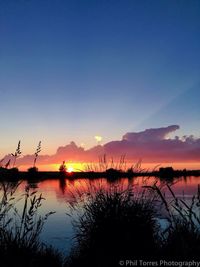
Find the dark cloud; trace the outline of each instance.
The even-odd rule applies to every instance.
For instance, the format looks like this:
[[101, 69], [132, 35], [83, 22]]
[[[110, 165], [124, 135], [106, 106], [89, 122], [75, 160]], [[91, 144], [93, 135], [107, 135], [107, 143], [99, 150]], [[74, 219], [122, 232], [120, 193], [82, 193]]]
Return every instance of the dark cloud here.
[[[59, 163], [64, 160], [71, 161], [93, 162], [98, 161], [99, 156], [105, 154], [109, 157], [113, 157], [117, 159], [122, 155], [126, 155], [126, 160], [136, 161], [141, 158], [145, 162], [163, 162], [161, 161], [180, 162], [196, 161], [200, 160], [200, 138], [195, 138], [193, 135], [180, 137], [176, 136], [173, 139], [168, 137], [169, 134], [179, 129], [179, 125], [170, 125], [172, 126], [152, 129], [146, 129], [145, 131], [128, 133], [125, 134], [120, 141], [111, 141], [102, 146], [99, 145], [87, 150], [81, 147], [79, 147], [73, 142], [65, 146], [59, 147], [54, 155], [42, 155], [38, 157], [38, 164], [48, 164]], [[31, 166], [33, 163], [34, 155], [27, 155], [18, 159], [18, 165], [27, 165]], [[7, 155], [5, 161], [9, 159], [10, 155]]]

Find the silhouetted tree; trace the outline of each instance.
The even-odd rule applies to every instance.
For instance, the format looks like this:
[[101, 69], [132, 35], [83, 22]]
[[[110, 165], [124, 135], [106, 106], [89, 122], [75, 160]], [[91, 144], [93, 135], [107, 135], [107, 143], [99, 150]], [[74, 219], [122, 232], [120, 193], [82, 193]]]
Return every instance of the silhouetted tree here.
[[64, 160], [63, 163], [60, 165], [59, 170], [61, 172], [66, 172], [67, 168]]

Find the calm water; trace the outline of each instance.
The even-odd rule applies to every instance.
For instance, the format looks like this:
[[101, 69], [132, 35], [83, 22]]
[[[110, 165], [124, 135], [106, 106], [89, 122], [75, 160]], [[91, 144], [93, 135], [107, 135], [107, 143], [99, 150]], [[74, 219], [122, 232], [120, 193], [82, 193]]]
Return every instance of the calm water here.
[[[24, 190], [27, 185], [31, 186], [31, 190], [36, 191], [42, 194], [45, 199], [39, 213], [43, 215], [50, 211], [56, 211], [56, 213], [50, 216], [44, 227], [43, 231], [41, 235], [41, 239], [46, 243], [54, 246], [63, 252], [68, 253], [73, 243], [72, 236], [73, 238], [73, 232], [72, 221], [76, 216], [75, 212], [72, 217], [67, 215], [70, 211], [69, 203], [73, 205], [76, 198], [74, 196], [79, 196], [83, 194], [88, 192], [90, 186], [98, 187], [101, 186], [108, 188], [112, 185], [116, 185], [119, 184], [125, 188], [129, 185], [133, 185], [136, 191], [140, 189], [142, 184], [153, 184], [156, 178], [151, 178], [145, 179], [141, 177], [133, 180], [129, 180], [125, 178], [117, 182], [111, 184], [105, 179], [87, 180], [79, 179], [72, 181], [68, 180], [60, 181], [58, 179], [52, 180], [46, 180], [41, 182], [35, 183], [30, 183], [23, 181], [18, 188], [16, 192], [17, 198], [24, 194]], [[190, 200], [193, 195], [197, 193], [197, 188], [200, 183], [200, 177], [188, 177], [187, 179], [181, 178], [177, 180], [173, 186], [173, 190], [177, 197], [182, 197], [184, 192], [184, 198]], [[20, 209], [22, 206], [22, 201], [19, 201], [18, 206]], [[166, 191], [166, 196], [170, 198], [170, 193]], [[81, 205], [80, 208], [81, 211]]]

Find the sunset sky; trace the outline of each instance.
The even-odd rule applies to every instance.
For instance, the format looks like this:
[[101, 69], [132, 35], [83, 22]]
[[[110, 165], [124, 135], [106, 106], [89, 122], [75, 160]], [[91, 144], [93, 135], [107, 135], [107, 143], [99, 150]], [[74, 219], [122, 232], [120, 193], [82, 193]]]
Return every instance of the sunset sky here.
[[[196, 0], [94, 0], [12, 0], [6, 1], [0, 0], [0, 154], [2, 156], [15, 150], [18, 140], [22, 142], [23, 155], [33, 153], [40, 139], [42, 143], [43, 154], [54, 154], [59, 146], [64, 146], [73, 141], [79, 146], [81, 145], [88, 149], [100, 143], [104, 144], [114, 141], [121, 140], [126, 133], [141, 132], [146, 129], [166, 127], [172, 125], [179, 125], [176, 130], [169, 131], [171, 137], [189, 135], [200, 136], [200, 1]], [[100, 142], [95, 136], [103, 136]], [[200, 148], [200, 140], [194, 145]]]

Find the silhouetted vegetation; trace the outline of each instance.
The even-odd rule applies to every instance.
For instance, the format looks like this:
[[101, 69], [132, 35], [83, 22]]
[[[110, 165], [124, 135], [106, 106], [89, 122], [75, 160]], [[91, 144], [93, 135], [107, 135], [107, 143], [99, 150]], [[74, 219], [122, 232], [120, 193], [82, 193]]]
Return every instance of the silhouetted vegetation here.
[[[41, 141], [39, 141], [38, 145], [34, 154], [33, 165], [32, 167], [28, 168], [27, 173], [23, 171], [19, 171], [17, 167], [15, 167], [17, 158], [21, 156], [21, 141], [19, 141], [15, 153], [10, 153], [11, 157], [5, 164], [5, 158], [0, 160], [0, 174], [2, 179], [7, 180], [33, 179], [68, 178], [72, 179], [81, 178], [86, 178], [91, 179], [100, 178], [104, 177], [111, 181], [119, 179], [126, 177], [131, 179], [135, 177], [141, 176], [146, 177], [153, 176], [158, 177], [163, 180], [169, 181], [171, 182], [175, 178], [183, 176], [185, 177], [190, 176], [200, 176], [200, 170], [175, 170], [171, 167], [162, 167], [157, 170], [156, 169], [159, 165], [155, 167], [152, 171], [150, 171], [141, 167], [142, 160], [140, 160], [127, 168], [127, 163], [125, 160], [125, 155], [121, 155], [119, 161], [114, 162], [113, 158], [108, 159], [106, 155], [100, 156], [98, 164], [93, 163], [85, 165], [85, 170], [78, 170], [68, 173], [66, 163], [64, 160], [61, 164], [58, 171], [39, 171], [36, 165], [37, 160], [40, 152], [41, 152]], [[11, 169], [10, 166], [11, 162], [13, 157], [13, 166]]]
[[38, 168], [34, 166], [34, 167], [27, 168], [29, 169], [27, 170], [29, 174], [32, 174], [30, 175], [37, 173], [38, 173]]
[[[109, 188], [95, 188], [91, 186], [86, 193], [77, 192], [75, 201], [70, 202], [72, 213], [76, 212], [76, 220], [73, 219], [75, 244], [72, 248], [70, 255], [66, 257], [52, 247], [47, 246], [41, 242], [40, 235], [46, 220], [55, 212], [49, 212], [43, 217], [38, 214], [44, 198], [40, 195], [36, 191], [30, 190], [30, 186], [26, 187], [21, 210], [17, 208], [18, 200], [15, 193], [20, 183], [19, 179], [29, 179], [29, 183], [44, 177], [51, 178], [60, 178], [60, 187], [64, 194], [66, 186], [65, 178], [100, 178], [105, 177], [111, 181], [126, 177], [131, 179], [138, 176], [156, 176], [162, 181], [173, 182], [176, 177], [191, 175], [200, 177], [200, 171], [175, 170], [171, 167], [162, 167], [158, 170], [149, 171], [141, 168], [141, 160], [127, 169], [126, 166], [125, 155], [121, 156], [119, 162], [115, 163], [112, 157], [109, 161], [105, 155], [99, 158], [98, 166], [91, 164], [86, 166], [86, 171], [67, 173], [66, 161], [63, 161], [59, 168], [59, 172], [39, 172], [36, 164], [41, 148], [41, 141], [39, 142], [34, 155], [33, 165], [27, 172], [19, 172], [16, 163], [21, 154], [21, 142], [19, 140], [15, 153], [10, 154], [11, 158], [4, 164], [5, 158], [0, 160], [0, 175], [6, 182], [0, 181], [0, 265], [4, 267], [18, 266], [23, 267], [80, 267], [85, 266], [90, 267], [110, 267], [119, 266], [119, 260], [138, 259], [155, 260], [159, 259], [174, 260], [200, 260], [200, 186], [196, 195], [189, 201], [183, 197], [177, 198], [170, 185], [166, 183], [166, 188], [171, 197], [166, 198], [165, 190], [156, 184], [143, 186], [143, 191], [137, 192], [131, 187], [125, 188], [111, 184]], [[165, 228], [161, 223], [161, 219], [165, 221]], [[12, 179], [16, 182], [8, 182]]]
[[[154, 196], [143, 194], [142, 198], [135, 196], [132, 189], [122, 190], [114, 186], [107, 190], [101, 189], [94, 192], [90, 192], [86, 199], [82, 208], [83, 212], [74, 224], [75, 230], [76, 245], [73, 249], [71, 254], [65, 266], [117, 266], [120, 259], [128, 259], [134, 256], [136, 258], [151, 258], [152, 255], [156, 255], [158, 248], [158, 237], [159, 225], [156, 219], [157, 213], [153, 205]], [[103, 258], [99, 256], [103, 254]]]
[[66, 173], [67, 171], [67, 167], [65, 161], [63, 161], [59, 168], [59, 171], [62, 173]]
[[[150, 186], [144, 185], [142, 190], [138, 191], [131, 187], [126, 188], [118, 185], [111, 185], [107, 188], [100, 187], [98, 188], [91, 186], [86, 193], [77, 191], [77, 194], [73, 196], [75, 201], [70, 202], [72, 214], [76, 213], [76, 219], [73, 219], [75, 243], [71, 251], [70, 255], [66, 258], [52, 247], [48, 247], [40, 242], [40, 234], [45, 223], [48, 218], [53, 212], [48, 213], [44, 216], [39, 216], [39, 210], [42, 204], [43, 197], [26, 186], [23, 202], [23, 207], [20, 211], [17, 208], [16, 190], [19, 185], [18, 181], [14, 183], [5, 182], [0, 184], [0, 243], [1, 265], [5, 267], [16, 266], [28, 267], [41, 266], [55, 267], [94, 266], [100, 267], [114, 266], [118, 266], [120, 260], [129, 259], [144, 259], [148, 260], [167, 259], [176, 259], [183, 260], [200, 259], [200, 186], [197, 193], [189, 203], [187, 199], [181, 198], [177, 198], [173, 191], [171, 186], [167, 184], [163, 188], [156, 183]], [[165, 197], [166, 190], [171, 195], [170, 199]], [[161, 226], [160, 219], [165, 220], [165, 227]]]
[[[146, 259], [150, 260], [163, 259], [200, 259], [200, 218], [199, 214], [200, 198], [199, 189], [197, 195], [193, 197], [191, 204], [189, 204], [183, 198], [179, 199], [175, 196], [170, 186], [167, 184], [167, 188], [173, 198], [169, 201], [165, 197], [164, 191], [155, 184], [152, 186], [144, 186], [145, 191], [140, 192], [140, 195], [136, 194], [130, 189], [124, 190], [114, 187], [108, 191], [101, 189], [94, 194], [90, 192], [88, 196], [80, 198], [83, 203], [82, 212], [74, 223], [76, 244], [65, 264], [66, 267], [83, 266], [118, 266], [119, 259]], [[167, 226], [163, 229], [157, 219], [162, 218], [166, 221]]]
[[41, 141], [39, 141], [38, 145], [34, 154], [34, 156], [33, 167], [28, 168], [27, 172], [28, 170], [28, 172], [31, 176], [31, 178], [34, 178], [35, 175], [37, 178], [38, 169], [36, 166], [36, 162], [40, 152], [41, 152]]
[[36, 167], [36, 162], [40, 152], [41, 152], [41, 141], [39, 141], [37, 148], [34, 154], [35, 156], [34, 160], [33, 167]]
[[22, 210], [18, 210], [16, 205], [19, 200], [15, 198], [15, 193], [19, 183], [1, 183], [0, 186], [1, 197], [0, 204], [0, 244], [1, 266], [9, 267], [14, 266], [28, 267], [39, 266], [57, 267], [61, 266], [62, 258], [60, 254], [54, 249], [46, 246], [40, 242], [39, 237], [45, 222], [53, 212], [50, 212], [43, 217], [39, 216], [38, 211], [42, 204], [42, 195], [37, 196], [36, 192], [30, 192], [29, 187], [26, 188], [24, 198], [24, 202]]
[[15, 153], [11, 153], [11, 155], [14, 159], [13, 160], [13, 169], [15, 167], [16, 161], [19, 156], [20, 158], [21, 152], [22, 154], [21, 150], [20, 145], [21, 147], [21, 141], [19, 141], [16, 149]]
[[191, 202], [189, 202], [184, 197], [177, 198], [172, 189], [168, 184], [166, 185], [171, 195], [171, 200], [167, 202], [165, 195], [156, 184], [150, 187], [146, 186], [151, 190], [152, 190], [159, 195], [162, 203], [164, 207], [166, 215], [165, 218], [168, 222], [168, 226], [162, 234], [163, 239], [160, 245], [161, 249], [161, 256], [165, 258], [174, 259], [184, 260], [193, 259], [200, 260], [200, 186], [198, 186], [197, 194], [193, 196]]

